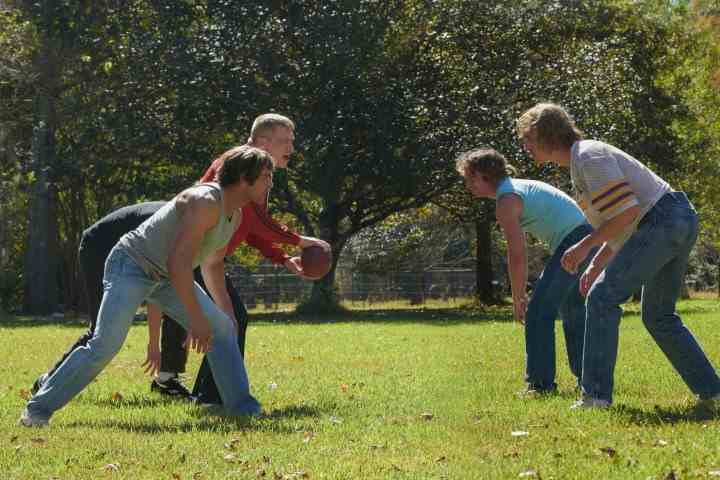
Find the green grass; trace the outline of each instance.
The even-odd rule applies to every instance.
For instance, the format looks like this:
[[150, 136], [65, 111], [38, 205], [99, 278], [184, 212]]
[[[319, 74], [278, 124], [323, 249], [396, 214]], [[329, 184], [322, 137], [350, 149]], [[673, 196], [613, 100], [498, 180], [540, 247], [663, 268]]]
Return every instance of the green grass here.
[[[272, 478], [350, 479], [603, 478], [718, 478], [720, 474], [720, 414], [694, 408], [694, 399], [639, 322], [636, 305], [631, 305], [622, 325], [620, 353], [616, 373], [616, 405], [609, 411], [571, 412], [567, 409], [575, 397], [558, 326], [560, 395], [539, 399], [524, 399], [516, 395], [523, 387], [524, 348], [522, 327], [507, 321], [507, 310], [490, 311], [481, 317], [448, 310], [358, 312], [347, 321], [316, 321], [284, 315], [257, 316], [248, 331], [248, 367], [254, 393], [264, 405], [264, 417], [246, 421], [214, 418], [187, 404], [167, 401], [149, 392], [149, 383], [139, 366], [144, 358], [147, 335], [145, 324], [134, 326], [122, 351], [90, 387], [55, 415], [48, 429], [25, 429], [14, 425], [25, 403], [21, 397], [36, 375], [53, 363], [84, 329], [81, 321], [66, 325], [10, 316], [0, 323], [4, 352], [0, 368], [0, 470], [2, 479], [96, 478], [159, 479]], [[696, 300], [681, 305], [685, 320], [716, 364], [720, 365], [717, 300]], [[190, 377], [196, 372], [200, 358], [191, 354]]]

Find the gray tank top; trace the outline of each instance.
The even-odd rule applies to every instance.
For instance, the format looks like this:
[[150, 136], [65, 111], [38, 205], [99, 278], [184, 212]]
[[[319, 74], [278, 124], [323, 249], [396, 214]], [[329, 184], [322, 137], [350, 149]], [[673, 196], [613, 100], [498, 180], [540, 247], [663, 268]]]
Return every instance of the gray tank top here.
[[[181, 219], [176, 196], [137, 228], [127, 233], [119, 240], [118, 245], [124, 248], [132, 259], [136, 261], [149, 277], [153, 279], [164, 279], [169, 277], [167, 264], [170, 252], [178, 235]], [[206, 233], [201, 243], [200, 248], [192, 262], [193, 269], [201, 264], [204, 259], [228, 243], [241, 220], [239, 210], [234, 211], [229, 218], [223, 210], [222, 191], [218, 183], [205, 183], [190, 187], [205, 198], [219, 203], [221, 210], [218, 223]]]

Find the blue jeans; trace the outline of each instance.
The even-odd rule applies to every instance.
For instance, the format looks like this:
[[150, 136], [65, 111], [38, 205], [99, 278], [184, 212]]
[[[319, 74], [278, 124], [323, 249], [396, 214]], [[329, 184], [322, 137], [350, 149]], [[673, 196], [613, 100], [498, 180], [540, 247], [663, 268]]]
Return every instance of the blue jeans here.
[[683, 192], [671, 192], [664, 195], [639, 223], [637, 230], [628, 240], [597, 279], [588, 294], [586, 332], [582, 382], [583, 394], [612, 402], [614, 368], [617, 356], [619, 327], [622, 310], [620, 305], [642, 286], [642, 321], [650, 334], [693, 393], [704, 399], [720, 393], [720, 379], [698, 343], [675, 311], [675, 304], [680, 294], [689, 255], [698, 235], [698, 216]]
[[[131, 259], [123, 248], [116, 246], [110, 254], [106, 262], [103, 282], [104, 292], [93, 336], [86, 344], [74, 350], [48, 379], [28, 403], [27, 408], [33, 417], [49, 419], [53, 413], [64, 406], [96, 377], [120, 350], [128, 333], [136, 310], [144, 300], [157, 305], [187, 329], [189, 325], [189, 318], [174, 289], [167, 279], [153, 280]], [[207, 356], [227, 413], [231, 415], [246, 415], [260, 413], [260, 404], [249, 394], [249, 383], [245, 367], [237, 343], [237, 336], [233, 321], [217, 307], [196, 283], [195, 288], [196, 297], [212, 329], [212, 350]]]
[[594, 254], [594, 251], [574, 275], [563, 269], [560, 262], [565, 251], [591, 233], [592, 229], [588, 223], [577, 227], [564, 238], [546, 265], [536, 284], [526, 312], [525, 332], [526, 354], [526, 380], [529, 388], [539, 390], [554, 390], [557, 386], [555, 382], [556, 368], [555, 332], [555, 322], [559, 312], [562, 319], [569, 364], [571, 371], [579, 380], [581, 375], [584, 329], [586, 313], [584, 300], [579, 291], [579, 278]]

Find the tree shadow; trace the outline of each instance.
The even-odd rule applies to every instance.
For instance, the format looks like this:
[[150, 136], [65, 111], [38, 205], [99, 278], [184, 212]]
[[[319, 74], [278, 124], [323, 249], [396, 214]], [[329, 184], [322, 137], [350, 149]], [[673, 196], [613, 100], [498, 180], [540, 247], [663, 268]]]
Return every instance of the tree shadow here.
[[613, 414], [628, 423], [640, 426], [657, 426], [680, 423], [700, 423], [720, 418], [720, 413], [717, 408], [704, 405], [700, 403], [696, 405], [671, 407], [662, 407], [655, 405], [651, 411], [623, 405], [618, 405], [612, 408]]

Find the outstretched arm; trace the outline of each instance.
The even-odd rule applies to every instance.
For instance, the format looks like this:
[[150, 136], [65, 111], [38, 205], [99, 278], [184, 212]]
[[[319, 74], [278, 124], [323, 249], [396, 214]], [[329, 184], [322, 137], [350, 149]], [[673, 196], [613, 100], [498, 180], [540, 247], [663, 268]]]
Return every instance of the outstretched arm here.
[[527, 278], [527, 260], [525, 235], [520, 223], [520, 219], [523, 209], [523, 203], [521, 198], [514, 194], [504, 195], [498, 199], [496, 207], [496, 218], [504, 233], [508, 246], [507, 254], [512, 294], [514, 313], [515, 317], [519, 322], [524, 324], [528, 301], [526, 292]]
[[206, 233], [217, 224], [220, 213], [220, 207], [217, 202], [190, 188], [179, 195], [176, 200], [180, 213], [180, 224], [177, 236], [172, 246], [168, 260], [168, 271], [171, 283], [190, 317], [189, 339], [190, 347], [200, 353], [205, 353], [210, 350], [211, 338], [211, 331], [209, 323], [205, 317], [195, 296], [192, 260], [198, 251]]

